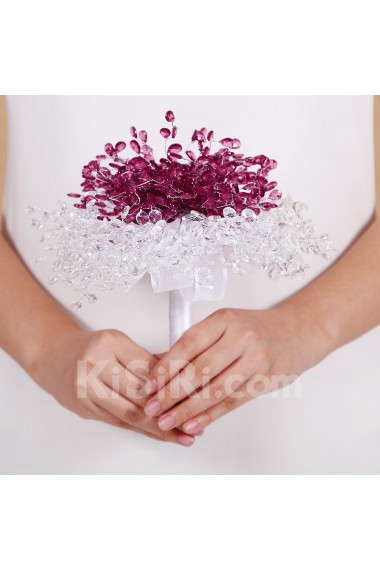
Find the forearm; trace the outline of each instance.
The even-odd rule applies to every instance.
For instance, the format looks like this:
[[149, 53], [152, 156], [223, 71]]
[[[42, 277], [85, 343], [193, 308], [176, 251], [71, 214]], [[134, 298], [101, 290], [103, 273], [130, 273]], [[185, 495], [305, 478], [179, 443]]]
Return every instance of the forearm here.
[[44, 290], [34, 278], [15, 252], [0, 233], [0, 273], [1, 277], [0, 290], [0, 346], [22, 366], [28, 371], [32, 369], [36, 361], [44, 350], [49, 349], [49, 345], [58, 341], [62, 335], [81, 329], [70, 317]]
[[322, 275], [302, 290], [283, 303], [278, 307], [298, 314], [303, 324], [321, 332], [324, 337], [325, 346], [324, 350], [328, 353], [347, 343], [380, 324], [380, 220], [376, 220], [368, 229], [340, 259]]

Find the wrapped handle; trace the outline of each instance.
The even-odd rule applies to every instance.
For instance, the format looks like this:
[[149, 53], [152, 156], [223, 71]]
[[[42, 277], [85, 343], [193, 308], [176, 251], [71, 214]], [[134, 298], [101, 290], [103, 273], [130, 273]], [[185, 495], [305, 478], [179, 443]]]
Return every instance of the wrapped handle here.
[[171, 290], [169, 293], [169, 318], [170, 340], [170, 348], [174, 344], [191, 325], [191, 301], [185, 299], [179, 290]]

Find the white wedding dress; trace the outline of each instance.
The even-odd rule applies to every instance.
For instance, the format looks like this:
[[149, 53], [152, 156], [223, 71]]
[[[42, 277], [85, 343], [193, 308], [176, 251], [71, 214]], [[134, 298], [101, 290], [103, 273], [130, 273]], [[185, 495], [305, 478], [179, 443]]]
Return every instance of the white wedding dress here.
[[[224, 301], [197, 304], [194, 309], [194, 321], [223, 306], [253, 309], [266, 308], [297, 290], [321, 272], [339, 256], [371, 219], [375, 205], [373, 150], [373, 101], [371, 97], [97, 97], [36, 97], [8, 96], [9, 148], [4, 207], [7, 229], [18, 251], [36, 277], [65, 308], [76, 298], [75, 292], [60, 285], [48, 286], [51, 275], [49, 263], [34, 262], [43, 253], [38, 234], [31, 226], [25, 210], [30, 204], [50, 209], [69, 192], [78, 192], [82, 166], [101, 152], [106, 142], [128, 141], [130, 124], [148, 130], [149, 140], [158, 157], [164, 145], [158, 130], [165, 125], [164, 114], [169, 108], [175, 112], [179, 141], [187, 142], [193, 130], [204, 126], [214, 129], [217, 137], [234, 136], [242, 140], [242, 151], [248, 154], [265, 154], [278, 161], [278, 168], [271, 175], [283, 192], [308, 203], [310, 216], [321, 231], [331, 235], [336, 251], [330, 261], [309, 257], [310, 268], [306, 280], [271, 281], [260, 272], [245, 277], [230, 275]], [[0, 473], [93, 474], [185, 474], [380, 473], [380, 350], [380, 329], [376, 329], [333, 354], [306, 374], [289, 389], [251, 401], [209, 427], [191, 448], [165, 444], [97, 422], [84, 421], [60, 406], [51, 396], [44, 392], [4, 352], [0, 353]], [[102, 293], [96, 305], [87, 305], [74, 316], [93, 329], [118, 328], [152, 352], [165, 351], [168, 341], [168, 293], [153, 294], [148, 277], [127, 293]]]

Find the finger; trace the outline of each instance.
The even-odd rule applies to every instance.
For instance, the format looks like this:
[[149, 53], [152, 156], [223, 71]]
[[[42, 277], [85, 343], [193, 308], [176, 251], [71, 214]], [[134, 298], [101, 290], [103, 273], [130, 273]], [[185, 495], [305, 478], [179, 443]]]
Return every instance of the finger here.
[[162, 388], [147, 403], [144, 408], [145, 413], [149, 416], [156, 416], [161, 414], [186, 399], [198, 389], [207, 384], [238, 360], [241, 352], [240, 344], [231, 342], [227, 333], [221, 339], [187, 365], [184, 370], [178, 374]]
[[173, 346], [152, 368], [149, 375], [150, 381], [146, 385], [149, 395], [160, 389], [191, 361], [219, 340], [225, 331], [225, 325], [222, 319], [217, 317], [215, 313], [201, 322], [191, 327]]
[[202, 412], [214, 406], [234, 393], [241, 386], [247, 381], [247, 376], [242, 373], [242, 364], [240, 359], [220, 374], [206, 386], [173, 408], [167, 413], [161, 416], [158, 420], [159, 427], [164, 430], [171, 429], [183, 424], [186, 426], [186, 433], [192, 433], [204, 428], [194, 419]]
[[[135, 431], [139, 433], [145, 434], [146, 432], [119, 419], [104, 409], [94, 402], [88, 402], [88, 405], [94, 415], [93, 420], [101, 421], [120, 428], [125, 429], [129, 431]], [[146, 435], [151, 435], [150, 433]]]
[[108, 361], [103, 367], [99, 376], [101, 380], [105, 382], [108, 386], [129, 400], [141, 406], [144, 406], [148, 399], [148, 397], [143, 389], [144, 387], [145, 381], [126, 368], [119, 361]]
[[[203, 429], [211, 424], [223, 416], [233, 411], [249, 401], [262, 395], [267, 394], [286, 385], [281, 379], [281, 384], [272, 383], [271, 376], [255, 375], [244, 383], [235, 391], [220, 402], [206, 410], [182, 425], [182, 429], [187, 433], [194, 433], [193, 430]], [[295, 380], [296, 376], [289, 378], [289, 383]]]
[[101, 421], [114, 426], [141, 434], [149, 437], [153, 439], [163, 441], [163, 438], [143, 430], [134, 426], [129, 425], [126, 423], [114, 417], [113, 415], [106, 411], [94, 402], [89, 402], [90, 407], [93, 409], [94, 417], [90, 419], [97, 421]]
[[99, 380], [92, 383], [89, 389], [89, 397], [91, 401], [95, 403], [118, 419], [134, 427], [136, 427], [159, 437], [166, 441], [171, 442], [178, 443], [185, 446], [190, 446], [194, 441], [194, 437], [186, 434], [178, 430], [173, 430], [173, 434], [170, 432], [165, 432], [159, 428], [156, 420], [152, 420], [145, 415], [142, 409], [134, 403], [128, 400], [112, 389], [104, 383]]
[[[115, 348], [116, 355], [117, 359], [123, 367], [145, 382], [149, 376], [149, 372], [157, 363], [157, 358], [155, 357], [139, 345], [137, 344], [128, 337], [124, 335], [121, 335]], [[133, 357], [129, 357], [130, 354], [133, 354]]]
[[[103, 382], [113, 390], [139, 406], [143, 406], [147, 399], [147, 396], [141, 391], [142, 381], [127, 370], [122, 367], [119, 362], [113, 361], [104, 361], [102, 364], [101, 374], [86, 378], [88, 379], [87, 385], [92, 382], [97, 381]], [[119, 425], [121, 420], [113, 418], [117, 421], [115, 425]], [[85, 395], [86, 399], [88, 396], [88, 392], [86, 389]], [[147, 433], [142, 430], [138, 430], [142, 433]], [[109, 414], [110, 418], [115, 416]], [[160, 435], [158, 439], [163, 439]]]

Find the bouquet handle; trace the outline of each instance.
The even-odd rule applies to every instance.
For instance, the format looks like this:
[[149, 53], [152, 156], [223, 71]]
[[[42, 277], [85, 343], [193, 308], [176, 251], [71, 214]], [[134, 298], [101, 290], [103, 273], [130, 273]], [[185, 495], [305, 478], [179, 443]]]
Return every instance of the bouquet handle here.
[[191, 313], [191, 302], [183, 297], [180, 291], [177, 289], [169, 291], [169, 325], [170, 347], [175, 343], [192, 324]]

